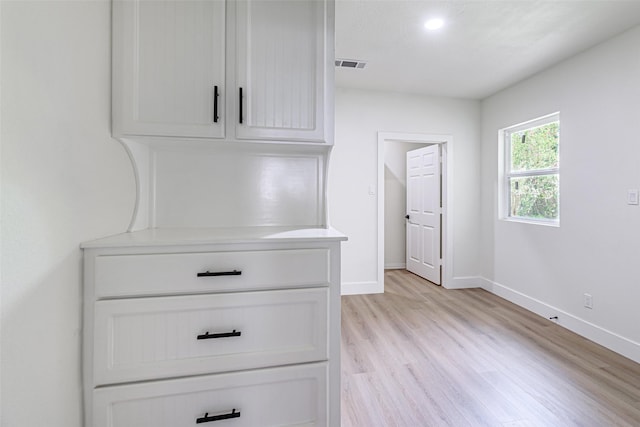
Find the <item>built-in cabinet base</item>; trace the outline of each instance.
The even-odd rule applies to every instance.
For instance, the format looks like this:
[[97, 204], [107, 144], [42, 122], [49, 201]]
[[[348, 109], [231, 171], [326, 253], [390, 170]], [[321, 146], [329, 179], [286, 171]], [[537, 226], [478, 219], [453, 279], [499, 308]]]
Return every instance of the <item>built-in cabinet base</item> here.
[[345, 237], [331, 229], [246, 227], [233, 229], [160, 229], [121, 234], [83, 244], [85, 281], [84, 346], [85, 425], [97, 427], [172, 427], [193, 424], [198, 419], [238, 412], [242, 414], [233, 425], [244, 426], [293, 425], [334, 426], [340, 424], [340, 243]]

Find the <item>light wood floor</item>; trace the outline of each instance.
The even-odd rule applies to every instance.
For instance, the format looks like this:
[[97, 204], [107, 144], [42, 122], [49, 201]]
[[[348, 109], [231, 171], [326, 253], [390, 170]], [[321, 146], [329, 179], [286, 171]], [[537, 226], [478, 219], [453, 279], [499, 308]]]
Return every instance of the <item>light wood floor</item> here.
[[385, 273], [385, 294], [342, 296], [342, 427], [409, 426], [456, 426], [551, 426], [555, 427], [588, 426], [640, 426], [640, 365], [580, 337], [559, 326], [480, 289], [444, 290], [401, 269]]

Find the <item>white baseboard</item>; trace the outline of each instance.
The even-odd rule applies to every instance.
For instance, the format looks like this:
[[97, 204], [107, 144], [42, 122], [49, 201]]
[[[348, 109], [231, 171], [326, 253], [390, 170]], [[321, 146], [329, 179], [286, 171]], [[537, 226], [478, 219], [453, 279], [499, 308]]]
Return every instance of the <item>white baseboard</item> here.
[[370, 282], [343, 282], [341, 286], [341, 295], [371, 294], [379, 293], [383, 293], [384, 289], [384, 285], [379, 283], [376, 281], [372, 281]]
[[444, 288], [449, 289], [461, 289], [476, 288], [481, 287], [481, 279], [477, 276], [469, 276], [467, 277], [453, 277], [451, 281], [444, 286]]
[[385, 264], [384, 267], [385, 270], [392, 269], [405, 269], [406, 267], [406, 263], [388, 263], [390, 264]]
[[505, 286], [481, 277], [478, 280], [482, 288], [532, 312], [548, 319], [553, 316], [558, 316], [556, 323], [592, 341], [601, 345], [634, 361], [640, 364], [640, 343], [635, 342], [617, 334], [600, 327], [587, 321], [536, 299], [528, 296]]
[[[372, 294], [384, 292], [384, 284], [376, 281], [369, 282], [343, 282], [341, 288], [341, 295]], [[482, 279], [477, 276], [471, 277], [454, 277], [452, 281], [445, 286], [446, 289], [459, 289], [476, 288], [481, 287], [481, 281]]]

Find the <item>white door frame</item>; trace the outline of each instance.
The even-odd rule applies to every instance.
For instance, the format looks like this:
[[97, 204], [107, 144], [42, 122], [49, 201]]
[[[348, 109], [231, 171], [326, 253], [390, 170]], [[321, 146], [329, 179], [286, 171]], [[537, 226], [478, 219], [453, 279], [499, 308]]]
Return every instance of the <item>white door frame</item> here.
[[377, 158], [378, 162], [377, 173], [377, 186], [378, 190], [377, 207], [377, 289], [373, 292], [384, 293], [384, 216], [385, 196], [384, 188], [385, 142], [400, 142], [422, 144], [441, 144], [441, 154], [443, 158], [442, 171], [443, 178], [442, 189], [443, 216], [442, 231], [442, 251], [441, 255], [443, 259], [442, 272], [442, 287], [449, 288], [453, 283], [453, 203], [453, 139], [452, 135], [390, 132], [378, 132], [378, 149]]

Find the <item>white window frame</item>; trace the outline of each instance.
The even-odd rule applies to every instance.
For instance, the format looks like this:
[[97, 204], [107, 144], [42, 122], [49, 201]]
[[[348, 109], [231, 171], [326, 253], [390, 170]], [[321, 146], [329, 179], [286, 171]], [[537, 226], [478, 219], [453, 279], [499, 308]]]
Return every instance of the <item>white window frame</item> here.
[[[499, 131], [499, 182], [498, 203], [499, 217], [501, 220], [545, 225], [558, 227], [560, 223], [560, 143], [558, 146], [558, 167], [552, 168], [511, 172], [511, 146], [510, 142], [511, 138], [511, 134], [527, 129], [539, 127], [553, 122], [560, 121], [560, 113], [556, 112], [551, 114], [501, 129]], [[548, 219], [514, 216], [511, 215], [511, 197], [510, 178], [543, 176], [544, 175], [558, 175], [558, 217], [555, 219]]]

